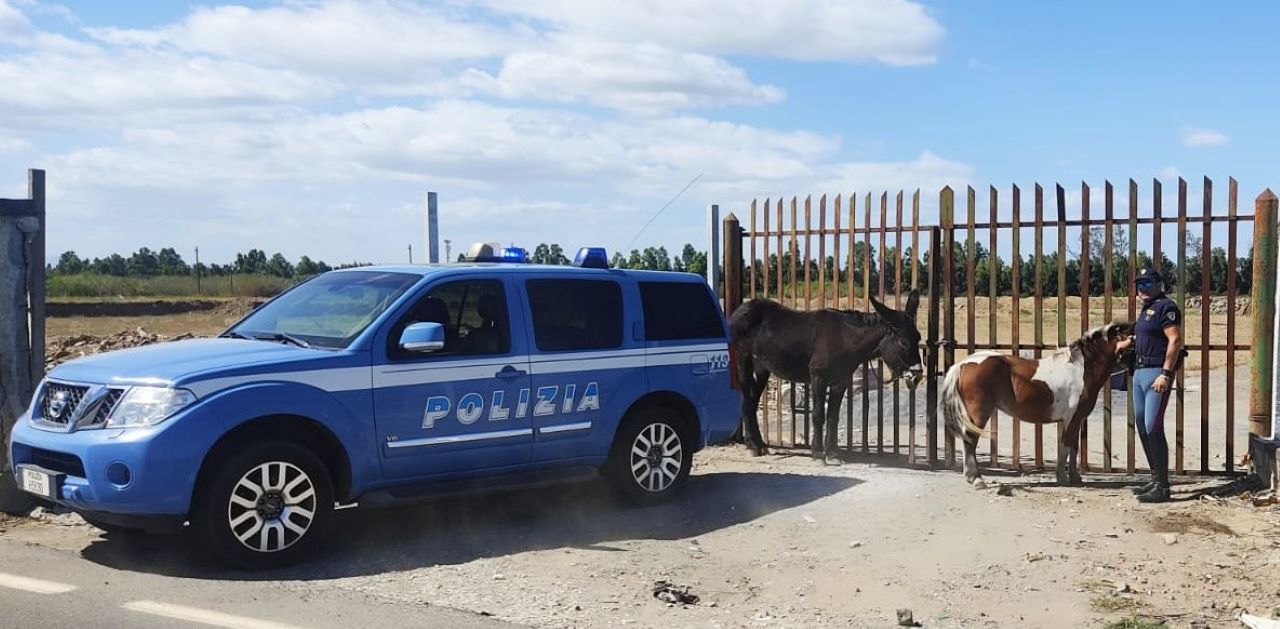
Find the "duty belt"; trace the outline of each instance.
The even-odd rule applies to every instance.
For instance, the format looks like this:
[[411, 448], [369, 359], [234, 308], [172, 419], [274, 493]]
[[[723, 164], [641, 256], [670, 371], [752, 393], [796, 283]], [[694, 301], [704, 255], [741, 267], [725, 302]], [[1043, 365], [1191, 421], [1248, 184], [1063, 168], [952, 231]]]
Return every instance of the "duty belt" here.
[[1164, 361], [1164, 357], [1162, 356], [1157, 358], [1151, 357], [1137, 357], [1135, 363], [1135, 368], [1163, 367]]

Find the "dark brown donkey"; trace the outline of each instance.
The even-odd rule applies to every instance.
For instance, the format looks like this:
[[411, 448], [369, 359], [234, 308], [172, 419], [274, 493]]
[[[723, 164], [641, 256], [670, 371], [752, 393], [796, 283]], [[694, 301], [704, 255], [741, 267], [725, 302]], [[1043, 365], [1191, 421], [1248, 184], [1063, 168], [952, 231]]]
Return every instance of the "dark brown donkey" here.
[[1039, 424], [1066, 422], [1062, 438], [1063, 454], [1057, 462], [1057, 479], [1060, 484], [1079, 484], [1078, 453], [1080, 427], [1095, 406], [1100, 391], [1116, 369], [1119, 359], [1118, 344], [1133, 333], [1132, 323], [1110, 323], [1088, 332], [1066, 348], [1059, 349], [1037, 360], [1011, 356], [989, 351], [978, 352], [953, 365], [945, 375], [940, 403], [948, 432], [963, 439], [965, 451], [964, 468], [966, 480], [977, 488], [985, 487], [977, 467], [976, 446], [993, 411], [998, 409], [1022, 421]]
[[911, 387], [921, 378], [920, 336], [915, 321], [920, 295], [912, 290], [904, 311], [893, 310], [872, 298], [875, 313], [825, 309], [814, 311], [796, 311], [771, 300], [753, 299], [735, 310], [729, 322], [738, 380], [743, 392], [742, 418], [744, 440], [757, 456], [768, 453], [758, 426], [757, 407], [771, 374], [793, 381], [808, 383], [813, 402], [813, 426], [811, 446], [813, 457], [835, 462], [836, 430], [839, 406], [857, 367], [877, 357], [882, 358], [893, 374], [889, 382], [904, 376]]

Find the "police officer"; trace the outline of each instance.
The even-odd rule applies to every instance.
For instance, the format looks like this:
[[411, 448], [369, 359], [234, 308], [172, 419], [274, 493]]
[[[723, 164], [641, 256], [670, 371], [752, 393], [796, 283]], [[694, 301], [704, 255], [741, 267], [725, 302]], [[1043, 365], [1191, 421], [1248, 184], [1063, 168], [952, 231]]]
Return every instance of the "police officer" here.
[[1143, 268], [1136, 277], [1135, 287], [1143, 301], [1135, 326], [1134, 335], [1130, 342], [1122, 343], [1122, 349], [1132, 344], [1134, 352], [1134, 371], [1131, 403], [1134, 410], [1135, 422], [1152, 475], [1151, 482], [1132, 490], [1139, 502], [1152, 503], [1169, 501], [1170, 495], [1168, 472], [1168, 446], [1164, 431], [1164, 417], [1172, 386], [1175, 371], [1180, 366], [1183, 344], [1180, 330], [1182, 315], [1176, 303], [1165, 295], [1163, 282], [1158, 272], [1150, 268]]

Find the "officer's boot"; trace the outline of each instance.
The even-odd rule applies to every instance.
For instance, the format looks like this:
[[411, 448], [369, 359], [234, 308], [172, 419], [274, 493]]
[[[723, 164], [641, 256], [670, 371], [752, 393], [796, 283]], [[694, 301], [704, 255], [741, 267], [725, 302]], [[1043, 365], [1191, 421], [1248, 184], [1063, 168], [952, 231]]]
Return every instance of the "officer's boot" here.
[[1154, 479], [1152, 489], [1137, 496], [1137, 500], [1142, 503], [1161, 503], [1169, 501], [1171, 496], [1167, 466], [1162, 466], [1152, 471]]

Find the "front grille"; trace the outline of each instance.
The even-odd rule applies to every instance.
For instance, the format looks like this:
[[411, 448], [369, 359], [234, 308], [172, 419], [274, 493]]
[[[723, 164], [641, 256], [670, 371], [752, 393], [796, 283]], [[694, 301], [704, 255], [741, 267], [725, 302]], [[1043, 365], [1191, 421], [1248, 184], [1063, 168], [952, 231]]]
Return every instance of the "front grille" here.
[[86, 421], [82, 422], [82, 427], [94, 427], [104, 425], [117, 404], [123, 396], [125, 389], [106, 389], [106, 391], [99, 400], [91, 418]]
[[37, 448], [30, 448], [30, 462], [37, 466], [56, 472], [82, 478], [86, 476], [83, 464], [80, 458], [76, 455]]
[[75, 412], [88, 390], [87, 386], [70, 385], [53, 382], [46, 382], [40, 406], [41, 420], [52, 424], [65, 425], [75, 416]]

